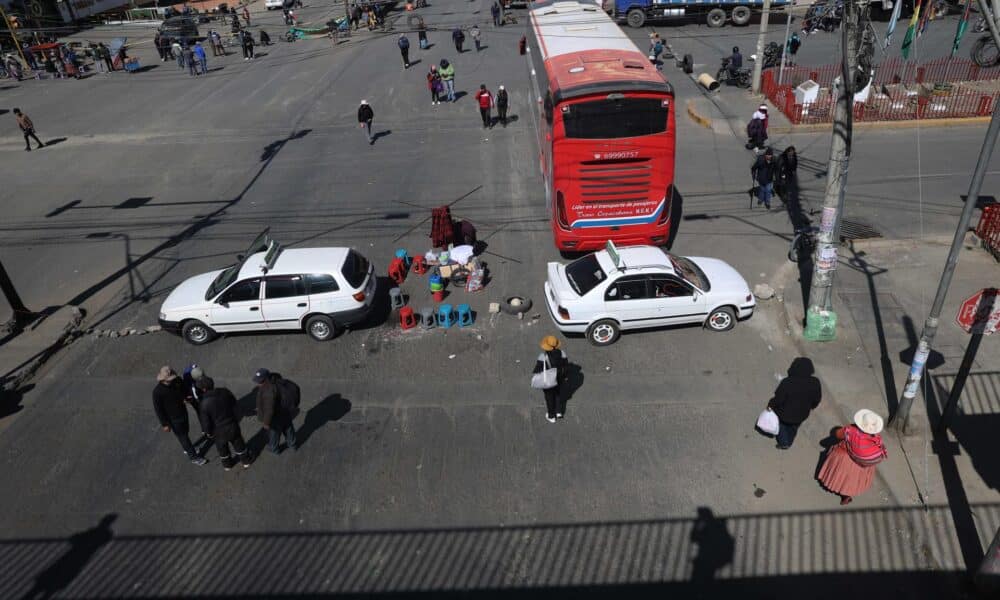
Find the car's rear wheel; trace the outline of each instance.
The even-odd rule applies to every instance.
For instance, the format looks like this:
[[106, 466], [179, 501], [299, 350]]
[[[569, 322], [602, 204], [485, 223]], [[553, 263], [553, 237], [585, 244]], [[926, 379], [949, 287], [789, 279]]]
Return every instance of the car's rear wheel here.
[[333, 322], [329, 317], [322, 315], [319, 315], [309, 318], [306, 324], [306, 331], [310, 337], [317, 341], [327, 341], [335, 337], [336, 332], [336, 328]]
[[598, 346], [606, 346], [614, 343], [620, 335], [620, 331], [618, 323], [610, 319], [603, 319], [595, 322], [588, 327], [586, 335], [591, 344]]
[[187, 342], [193, 345], [202, 345], [212, 340], [216, 335], [214, 331], [202, 322], [197, 320], [191, 320], [184, 323], [181, 330], [182, 336]]
[[727, 331], [733, 328], [736, 322], [736, 315], [732, 308], [728, 307], [721, 307], [714, 310], [709, 316], [706, 322], [707, 327], [712, 331], [721, 332]]

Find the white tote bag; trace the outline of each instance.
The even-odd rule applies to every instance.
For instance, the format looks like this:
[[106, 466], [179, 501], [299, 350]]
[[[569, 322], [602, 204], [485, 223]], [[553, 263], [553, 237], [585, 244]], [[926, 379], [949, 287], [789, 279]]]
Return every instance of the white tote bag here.
[[550, 389], [555, 387], [557, 383], [557, 369], [550, 366], [547, 355], [543, 355], [543, 370], [539, 373], [533, 374], [531, 380], [531, 387], [534, 389]]
[[779, 430], [779, 421], [777, 415], [772, 411], [766, 408], [759, 416], [756, 423], [757, 428], [763, 432], [770, 435], [777, 435]]

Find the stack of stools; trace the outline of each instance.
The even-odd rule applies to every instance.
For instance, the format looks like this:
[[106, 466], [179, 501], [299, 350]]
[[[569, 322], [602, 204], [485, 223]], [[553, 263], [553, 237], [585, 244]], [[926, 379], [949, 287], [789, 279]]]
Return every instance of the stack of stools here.
[[441, 302], [444, 298], [444, 283], [442, 277], [438, 274], [430, 275], [429, 282], [430, 290], [436, 302]]
[[456, 322], [459, 327], [466, 327], [473, 324], [473, 315], [469, 304], [461, 304], [456, 307]]
[[419, 319], [422, 329], [428, 330], [434, 328], [436, 325], [434, 307], [423, 307], [419, 314]]
[[455, 324], [455, 314], [451, 305], [449, 304], [442, 304], [438, 306], [436, 318], [436, 323], [439, 327], [448, 328]]
[[388, 275], [397, 285], [401, 285], [405, 281], [408, 269], [404, 259], [397, 257], [390, 262], [388, 269]]
[[408, 253], [406, 249], [397, 249], [395, 252], [395, 257], [401, 259], [406, 267], [409, 268], [411, 265], [412, 260]]

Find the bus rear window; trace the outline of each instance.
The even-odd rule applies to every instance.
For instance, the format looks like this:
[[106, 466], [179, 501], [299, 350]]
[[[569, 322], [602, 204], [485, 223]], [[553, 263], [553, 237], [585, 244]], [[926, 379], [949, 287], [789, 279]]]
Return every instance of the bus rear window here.
[[588, 139], [610, 139], [636, 137], [666, 132], [668, 109], [660, 98], [623, 98], [599, 100], [568, 105], [562, 108], [562, 117], [567, 138]]

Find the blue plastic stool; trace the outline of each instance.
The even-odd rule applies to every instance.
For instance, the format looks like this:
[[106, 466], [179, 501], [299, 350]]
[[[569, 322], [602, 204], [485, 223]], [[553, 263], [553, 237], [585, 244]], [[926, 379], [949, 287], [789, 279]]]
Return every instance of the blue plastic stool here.
[[409, 267], [411, 264], [412, 260], [408, 253], [406, 249], [397, 249], [395, 252], [395, 257], [402, 259], [406, 266]]
[[443, 328], [450, 328], [455, 322], [455, 317], [451, 304], [442, 304], [438, 306], [437, 319], [437, 325]]
[[473, 315], [470, 306], [467, 304], [461, 304], [456, 307], [457, 319], [457, 325], [460, 327], [465, 327], [473, 324]]

